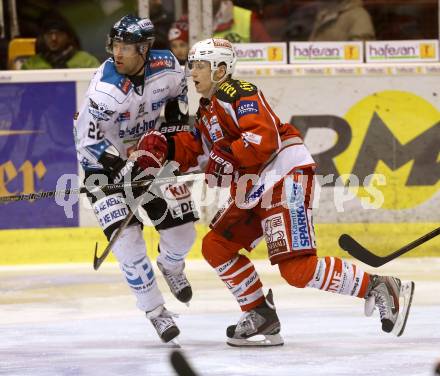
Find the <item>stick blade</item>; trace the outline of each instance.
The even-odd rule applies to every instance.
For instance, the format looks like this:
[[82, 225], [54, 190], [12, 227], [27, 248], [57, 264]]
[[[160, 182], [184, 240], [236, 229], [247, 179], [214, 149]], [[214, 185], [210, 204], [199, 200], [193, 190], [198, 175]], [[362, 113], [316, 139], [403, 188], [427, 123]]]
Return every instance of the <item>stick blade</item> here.
[[96, 242], [94, 256], [93, 263], [93, 267], [95, 271], [99, 268], [102, 262], [98, 256], [97, 257], [98, 246], [98, 242]]
[[340, 247], [354, 257], [356, 257], [353, 253], [353, 252], [357, 253], [362, 252], [371, 253], [354, 239], [354, 238], [347, 234], [342, 234], [339, 238], [339, 243]]
[[193, 370], [184, 356], [180, 351], [176, 350], [175, 350], [171, 353], [170, 357], [171, 363], [174, 369], [179, 376], [197, 376], [196, 372]]
[[383, 258], [375, 255], [368, 250], [359, 243], [348, 234], [342, 234], [339, 239], [339, 244], [341, 248], [347, 252], [353, 257], [359, 260], [364, 263], [377, 268], [384, 264]]

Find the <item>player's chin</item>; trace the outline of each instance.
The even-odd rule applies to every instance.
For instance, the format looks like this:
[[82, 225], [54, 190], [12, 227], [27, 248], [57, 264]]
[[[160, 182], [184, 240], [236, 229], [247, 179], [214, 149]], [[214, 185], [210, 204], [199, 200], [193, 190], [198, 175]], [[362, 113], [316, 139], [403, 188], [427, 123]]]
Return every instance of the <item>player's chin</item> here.
[[197, 93], [201, 93], [201, 86], [199, 82], [194, 82], [194, 85]]
[[127, 74], [130, 72], [128, 72], [126, 67], [122, 64], [116, 64], [116, 69], [119, 74]]

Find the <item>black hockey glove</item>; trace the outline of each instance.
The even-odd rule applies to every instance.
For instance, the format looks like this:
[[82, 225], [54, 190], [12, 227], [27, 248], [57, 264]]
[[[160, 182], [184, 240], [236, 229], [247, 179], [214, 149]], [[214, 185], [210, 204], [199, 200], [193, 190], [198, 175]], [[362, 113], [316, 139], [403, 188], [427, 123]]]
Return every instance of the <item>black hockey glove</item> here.
[[109, 174], [110, 180], [114, 183], [119, 183], [123, 181], [126, 175], [130, 176], [131, 181], [131, 174], [137, 169], [134, 161], [129, 160], [125, 161], [118, 156], [107, 152], [104, 152], [98, 161], [98, 162], [102, 164], [104, 168]]

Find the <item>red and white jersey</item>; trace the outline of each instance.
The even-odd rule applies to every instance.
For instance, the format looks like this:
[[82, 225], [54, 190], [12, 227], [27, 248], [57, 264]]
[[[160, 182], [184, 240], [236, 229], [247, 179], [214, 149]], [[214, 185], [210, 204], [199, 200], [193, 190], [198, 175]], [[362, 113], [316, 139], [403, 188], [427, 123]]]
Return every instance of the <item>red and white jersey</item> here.
[[240, 175], [249, 174], [257, 174], [261, 176], [270, 169], [282, 178], [294, 168], [300, 166], [313, 165], [314, 161], [303, 143], [299, 131], [290, 124], [283, 124], [268, 104], [261, 91], [254, 85], [245, 81], [230, 79], [221, 84], [211, 100], [201, 99], [196, 118], [195, 127], [192, 133], [183, 132], [174, 137], [175, 145], [175, 160], [181, 164], [181, 170], [185, 171], [190, 167], [197, 165], [203, 154], [206, 159], [214, 143], [218, 143], [222, 146], [230, 148], [235, 158], [238, 162]]

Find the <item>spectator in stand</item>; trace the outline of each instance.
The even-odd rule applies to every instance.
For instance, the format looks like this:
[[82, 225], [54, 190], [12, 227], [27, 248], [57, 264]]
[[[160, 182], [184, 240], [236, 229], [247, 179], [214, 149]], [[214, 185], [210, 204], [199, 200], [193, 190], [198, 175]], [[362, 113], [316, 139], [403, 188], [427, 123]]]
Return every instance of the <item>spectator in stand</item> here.
[[149, 9], [150, 17], [149, 17], [153, 24], [155, 29], [155, 36], [154, 49], [168, 49], [168, 32], [174, 19], [172, 15], [168, 12], [167, 12], [162, 3], [162, 0], [149, 0]]
[[189, 34], [188, 19], [186, 15], [184, 15], [177, 21], [173, 23], [170, 29], [168, 34], [169, 46], [172, 52], [176, 57], [181, 65], [185, 65], [187, 58], [190, 46], [189, 45]]
[[363, 6], [362, 0], [327, 0], [319, 11], [316, 18], [309, 40], [312, 41], [339, 41], [368, 40], [375, 39], [375, 33], [373, 24], [370, 16]]
[[36, 45], [36, 50], [37, 54], [28, 58], [23, 64], [21, 69], [40, 69], [63, 68], [88, 68], [97, 67], [101, 64], [94, 56], [80, 49], [79, 41], [75, 33], [68, 23], [60, 15], [54, 14], [49, 14], [42, 17], [41, 31], [37, 38]]
[[307, 41], [311, 34], [318, 11], [321, 10], [322, 6], [321, 2], [314, 1], [305, 3], [295, 4], [287, 9], [281, 9], [285, 12], [277, 15], [276, 19], [282, 22], [282, 18], [285, 18], [285, 14], [290, 14], [287, 18], [285, 27], [278, 30], [278, 33], [283, 32], [276, 40], [299, 41]]
[[229, 0], [213, 0], [213, 13], [214, 17], [213, 22], [213, 36], [217, 38], [223, 38], [228, 40], [233, 43], [266, 42], [270, 42], [271, 38], [265, 29], [261, 21], [256, 13], [250, 10], [233, 5], [233, 2]]

